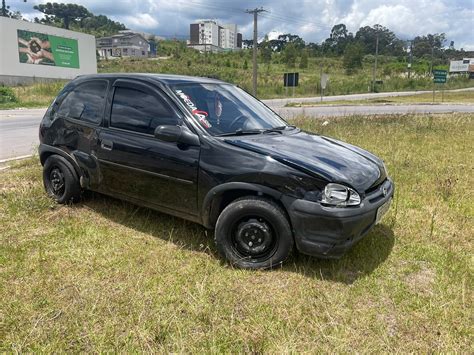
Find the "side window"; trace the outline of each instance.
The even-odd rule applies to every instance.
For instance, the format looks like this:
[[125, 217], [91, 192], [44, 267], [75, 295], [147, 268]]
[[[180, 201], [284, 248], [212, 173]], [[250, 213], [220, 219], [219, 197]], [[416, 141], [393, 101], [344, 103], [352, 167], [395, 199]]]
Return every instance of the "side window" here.
[[136, 89], [121, 87], [116, 87], [112, 107], [110, 122], [110, 126], [117, 128], [153, 135], [156, 127], [162, 125], [177, 125], [178, 121], [177, 117], [163, 100], [155, 96]]
[[76, 119], [91, 123], [99, 123], [102, 118], [105, 99], [107, 88], [107, 82], [103, 80], [98, 80], [94, 81], [90, 81], [79, 85], [72, 90], [66, 97], [60, 105], [59, 109], [57, 110], [56, 114], [64, 117]]

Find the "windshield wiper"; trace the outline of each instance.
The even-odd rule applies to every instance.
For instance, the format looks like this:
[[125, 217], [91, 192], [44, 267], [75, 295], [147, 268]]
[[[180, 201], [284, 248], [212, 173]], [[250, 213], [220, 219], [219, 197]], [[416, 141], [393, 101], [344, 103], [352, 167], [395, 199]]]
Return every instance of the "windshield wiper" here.
[[233, 132], [228, 132], [216, 135], [216, 136], [220, 137], [229, 136], [251, 135], [254, 134], [260, 134], [264, 131], [260, 129], [246, 130], [239, 129]]
[[284, 129], [289, 128], [293, 129], [297, 127], [292, 125], [288, 125], [286, 126], [280, 126], [267, 129], [257, 129], [247, 130], [239, 129], [233, 132], [228, 132], [216, 135], [216, 136], [220, 137], [225, 136], [231, 136], [248, 135], [257, 134], [274, 133], [278, 133], [282, 134]]
[[282, 130], [283, 131], [288, 128], [294, 129], [297, 127], [292, 125], [287, 125], [285, 126], [281, 126], [275, 127], [268, 129], [263, 130], [262, 133], [276, 132], [282, 134]]

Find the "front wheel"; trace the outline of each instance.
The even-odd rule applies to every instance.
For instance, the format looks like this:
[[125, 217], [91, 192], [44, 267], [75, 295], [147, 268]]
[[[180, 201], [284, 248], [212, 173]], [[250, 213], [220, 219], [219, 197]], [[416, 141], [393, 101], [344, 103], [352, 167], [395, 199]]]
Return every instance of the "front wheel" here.
[[265, 269], [281, 265], [291, 252], [293, 245], [293, 239], [291, 229], [287, 218], [282, 208], [272, 201], [267, 199], [249, 196], [238, 199], [227, 206], [220, 215], [216, 224], [215, 237], [217, 248], [221, 256], [229, 261], [233, 266], [250, 269]]

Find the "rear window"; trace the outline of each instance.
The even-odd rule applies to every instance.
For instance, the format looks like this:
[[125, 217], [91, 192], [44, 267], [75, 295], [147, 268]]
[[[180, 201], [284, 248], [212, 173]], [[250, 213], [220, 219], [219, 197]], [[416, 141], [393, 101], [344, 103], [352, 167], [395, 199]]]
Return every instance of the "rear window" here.
[[103, 115], [104, 106], [107, 89], [107, 81], [103, 80], [96, 80], [80, 84], [71, 91], [62, 102], [56, 114], [62, 117], [80, 120], [90, 123], [100, 123]]

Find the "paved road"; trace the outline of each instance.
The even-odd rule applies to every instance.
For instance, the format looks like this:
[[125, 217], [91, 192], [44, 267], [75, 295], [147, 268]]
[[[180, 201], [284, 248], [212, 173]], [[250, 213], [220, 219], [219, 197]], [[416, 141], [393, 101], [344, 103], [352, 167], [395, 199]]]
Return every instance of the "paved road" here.
[[[341, 100], [361, 100], [377, 98], [395, 97], [402, 96], [409, 96], [423, 94], [431, 94], [433, 91], [406, 91], [404, 92], [389, 92], [375, 93], [355, 94], [343, 95], [327, 96], [323, 97], [323, 102]], [[321, 97], [309, 97], [301, 98], [295, 97], [297, 98], [272, 99], [264, 100], [266, 104], [272, 107], [272, 108], [283, 107], [288, 103], [304, 103], [321, 102]], [[461, 89], [447, 90], [444, 92], [453, 92], [474, 91], [474, 87]]]
[[355, 115], [372, 115], [395, 114], [418, 113], [441, 113], [464, 112], [474, 113], [474, 105], [464, 104], [466, 105], [448, 104], [437, 105], [424, 104], [420, 105], [351, 105], [329, 106], [299, 107], [272, 107], [279, 115], [285, 118], [292, 118], [296, 116], [303, 115], [315, 117], [331, 117]]
[[[303, 107], [283, 107], [287, 102], [294, 101], [299, 102], [313, 100], [316, 98], [297, 99], [273, 100], [265, 100], [265, 103], [285, 118], [290, 118], [300, 115], [306, 115], [316, 117], [327, 117], [344, 116], [356, 114], [364, 115], [383, 114], [414, 113], [435, 113], [468, 112], [474, 113], [474, 105], [457, 105], [453, 104], [431, 105], [369, 105], [365, 106], [361, 105], [327, 106]], [[38, 125], [46, 109], [22, 109], [20, 110], [0, 110], [0, 164], [2, 160], [25, 155], [32, 154], [38, 144]], [[349, 97], [357, 100], [381, 94], [361, 94], [359, 95], [340, 96], [341, 100]], [[339, 97], [331, 97], [332, 101]]]
[[0, 110], [0, 161], [9, 158], [31, 154], [39, 143], [38, 138], [38, 129], [39, 123], [46, 109], [29, 109], [25, 110]]

